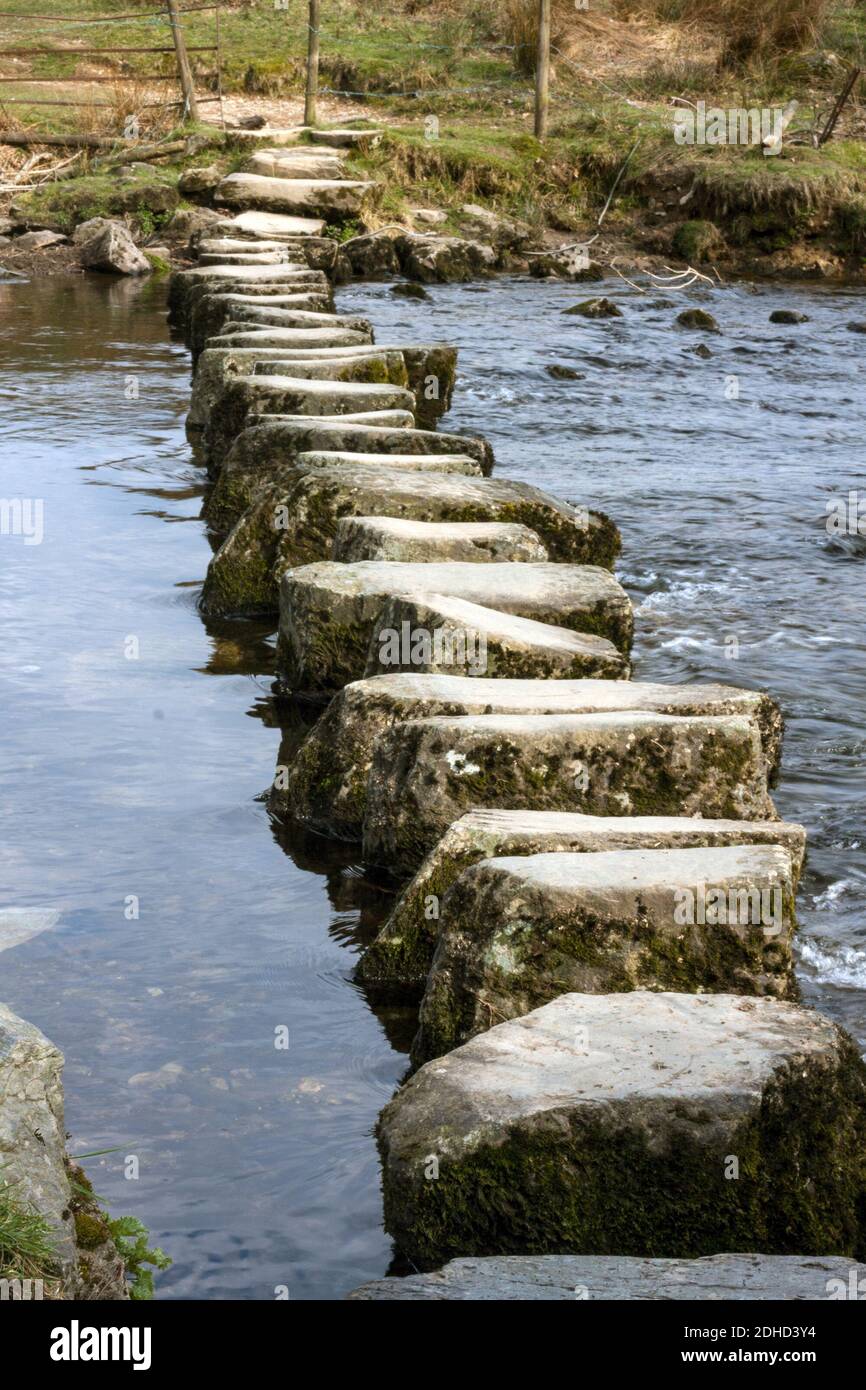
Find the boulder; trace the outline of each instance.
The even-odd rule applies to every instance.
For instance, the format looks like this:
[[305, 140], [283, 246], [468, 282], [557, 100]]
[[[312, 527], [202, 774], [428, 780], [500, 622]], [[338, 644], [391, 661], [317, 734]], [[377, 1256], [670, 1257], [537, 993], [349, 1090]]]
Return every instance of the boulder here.
[[365, 678], [392, 672], [416, 672], [463, 676], [532, 679], [578, 679], [584, 677], [628, 679], [629, 664], [609, 639], [510, 614], [453, 596], [422, 592], [396, 595], [385, 604], [375, 624], [363, 674]]
[[474, 280], [495, 269], [498, 253], [489, 245], [457, 237], [408, 233], [398, 237], [397, 246], [401, 268], [408, 277], [424, 282], [458, 282]]
[[327, 221], [338, 221], [359, 215], [375, 185], [369, 182], [340, 179], [294, 179], [270, 177], [252, 173], [233, 173], [224, 178], [215, 191], [214, 200], [217, 205], [270, 212], [298, 214], [323, 218]]
[[[403, 593], [464, 598], [471, 603], [585, 633], [605, 637], [627, 655], [632, 633], [632, 608], [624, 591], [608, 571], [593, 565], [499, 563], [482, 565], [462, 562], [362, 562], [350, 565], [325, 561], [285, 570], [280, 581], [280, 619], [277, 664], [288, 689], [304, 691], [333, 690], [364, 676], [377, 621], [389, 598]], [[286, 508], [296, 529], [304, 492], [321, 506], [323, 473], [314, 473], [302, 479]], [[459, 478], [437, 479], [430, 476], [404, 479], [418, 491], [436, 484], [458, 487], [473, 480]]]
[[770, 323], [785, 325], [797, 325], [809, 321], [809, 316], [798, 311], [782, 309], [771, 312], [769, 319]]
[[720, 333], [718, 322], [712, 314], [705, 310], [698, 308], [692, 308], [681, 312], [677, 317], [676, 323], [685, 328]]
[[774, 1254], [863, 1256], [866, 1070], [850, 1037], [822, 1015], [773, 998], [640, 992], [607, 995], [566, 994], [520, 1019], [501, 1024], [420, 1070], [386, 1108], [378, 1124], [387, 1230], [419, 1270], [438, 1265], [453, 1256], [557, 1253], [690, 1259], [725, 1250]]
[[190, 167], [182, 172], [178, 181], [178, 190], [182, 197], [186, 198], [210, 200], [224, 176], [218, 164], [207, 166]]
[[576, 246], [533, 255], [529, 261], [530, 275], [537, 278], [558, 278], [576, 282], [596, 281], [604, 279], [605, 271], [601, 265], [591, 260], [586, 247]]
[[466, 869], [484, 859], [567, 852], [573, 854], [642, 849], [658, 850], [741, 845], [781, 845], [790, 857], [796, 887], [805, 854], [805, 829], [800, 825], [775, 821], [743, 821], [644, 816], [597, 817], [579, 813], [489, 809], [470, 812], [453, 823], [432, 849], [398, 899], [387, 921], [361, 958], [356, 971], [356, 980], [379, 995], [417, 1000], [424, 987], [438, 939], [442, 902], [447, 892]]
[[[168, 223], [164, 226], [163, 231], [174, 237], [184, 238], [188, 241], [203, 232], [215, 227], [221, 220], [220, 215], [212, 209], [205, 207], [177, 208]], [[91, 219], [95, 221], [102, 219]]]
[[566, 315], [575, 315], [590, 319], [597, 319], [623, 317], [622, 312], [614, 302], [607, 298], [601, 297], [586, 300], [576, 304], [562, 311]]
[[438, 940], [421, 1007], [411, 1058], [416, 1066], [452, 1050], [494, 1023], [521, 1016], [566, 992], [611, 994], [639, 988], [797, 998], [790, 946], [795, 927], [793, 867], [789, 853], [779, 845], [743, 845], [713, 848], [645, 849], [577, 854], [566, 852], [486, 859], [464, 870], [443, 899]]
[[778, 1256], [758, 1254], [723, 1254], [691, 1259], [667, 1259], [614, 1256], [542, 1255], [453, 1259], [433, 1273], [387, 1278], [362, 1285], [347, 1296], [350, 1301], [573, 1301], [751, 1301], [820, 1301], [848, 1298], [851, 1286], [863, 1288], [866, 1281], [866, 1267], [841, 1256]]
[[[417, 562], [424, 561], [457, 561], [483, 563], [494, 561], [545, 562], [550, 557], [536, 533], [525, 526], [513, 523], [467, 522], [425, 522], [390, 516], [354, 516], [342, 518], [337, 524], [331, 559], [347, 563], [372, 560]], [[464, 473], [481, 472], [471, 460], [457, 459], [462, 464], [470, 464], [446, 470]], [[394, 466], [388, 455], [376, 455], [381, 466]], [[352, 459], [363, 462], [364, 455], [352, 455]], [[414, 456], [398, 456], [411, 461]]]
[[519, 716], [546, 714], [647, 711], [686, 716], [735, 714], [753, 721], [760, 732], [764, 766], [771, 775], [778, 767], [781, 749], [782, 718], [776, 703], [763, 693], [720, 684], [668, 685], [650, 682], [597, 680], [553, 681], [487, 679], [402, 674], [380, 676], [353, 683], [337, 694], [298, 750], [287, 779], [279, 779], [272, 794], [275, 805], [313, 828], [353, 840], [361, 837], [374, 747], [379, 736], [399, 723], [439, 715], [505, 714]]
[[385, 866], [397, 877], [411, 875], [451, 823], [468, 810], [492, 804], [507, 809], [570, 810], [603, 816], [639, 814], [696, 816], [732, 819], [776, 819], [776, 813], [769, 796], [759, 734], [754, 722], [741, 716], [684, 716], [628, 711], [622, 713], [440, 716], [395, 725], [376, 740], [367, 786], [363, 831], [364, 858], [368, 863]]
[[68, 243], [68, 237], [64, 234], [46, 229], [26, 232], [15, 239], [13, 244], [16, 251], [25, 251], [30, 252], [47, 249], [53, 246]]
[[137, 247], [125, 227], [119, 223], [111, 223], [94, 237], [85, 241], [81, 246], [79, 257], [81, 265], [86, 269], [103, 273], [137, 276], [151, 273], [151, 266], [146, 257]]
[[537, 235], [528, 224], [509, 218], [477, 204], [467, 203], [461, 206], [461, 220], [470, 232], [499, 251], [519, 251], [537, 239]]
[[365, 363], [356, 368], [355, 364], [348, 370], [362, 379], [335, 382], [286, 376], [243, 376], [227, 380], [211, 411], [205, 430], [205, 443], [208, 455], [217, 467], [225, 458], [233, 442], [246, 426], [250, 415], [275, 414], [343, 415], [371, 410], [396, 409], [412, 412], [414, 405], [414, 395], [403, 386], [389, 384], [376, 372], [372, 382], [364, 380]]
[[383, 231], [355, 237], [344, 243], [344, 249], [355, 277], [369, 279], [390, 277], [399, 273], [400, 263], [394, 233]]

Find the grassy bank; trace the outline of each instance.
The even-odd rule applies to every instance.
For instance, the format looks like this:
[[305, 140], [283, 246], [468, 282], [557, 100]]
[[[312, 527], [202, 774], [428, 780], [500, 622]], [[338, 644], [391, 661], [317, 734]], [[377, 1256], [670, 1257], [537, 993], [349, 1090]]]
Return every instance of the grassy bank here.
[[[862, 275], [866, 218], [866, 118], [858, 81], [831, 140], [817, 149], [814, 142], [851, 67], [863, 62], [863, 6], [843, 0], [772, 0], [759, 12], [737, 0], [600, 0], [585, 12], [555, 0], [550, 135], [542, 147], [532, 136], [533, 0], [398, 0], [390, 6], [324, 0], [321, 37], [323, 102], [388, 127], [386, 141], [354, 164], [380, 181], [376, 219], [404, 219], [409, 207], [424, 204], [446, 210], [452, 230], [460, 230], [462, 203], [480, 202], [571, 239], [592, 235], [615, 180], [616, 197], [605, 216], [599, 255], [620, 250], [774, 272]], [[287, 125], [297, 118], [306, 35], [306, 0], [223, 4], [219, 24], [211, 11], [185, 15], [186, 40], [193, 49], [220, 41], [223, 91], [231, 111], [264, 109], [273, 125], [285, 102]], [[131, 113], [139, 118], [144, 139], [167, 130], [178, 114], [150, 109], [149, 99], [173, 94], [172, 84], [149, 82], [174, 71], [172, 54], [87, 55], [72, 51], [27, 59], [28, 75], [72, 84], [38, 91], [92, 93], [106, 105], [90, 108], [4, 106], [0, 114], [9, 126], [54, 132], [74, 126], [118, 134]], [[155, 0], [65, 0], [63, 14], [80, 22], [57, 25], [39, 41], [21, 19], [0, 20], [5, 46], [41, 41], [73, 48], [166, 44], [169, 31], [151, 15]], [[698, 106], [751, 109], [781, 106], [793, 98], [800, 104], [780, 155], [768, 158], [748, 145], [677, 145], [673, 116]], [[202, 95], [214, 94], [213, 53], [193, 53]], [[135, 12], [138, 3], [143, 17], [94, 28], [80, 23], [96, 14]], [[200, 159], [236, 168], [238, 152], [229, 145], [203, 153]], [[42, 211], [55, 198], [67, 209], [77, 196], [64, 189], [31, 196]], [[141, 180], [170, 185], [189, 158]], [[90, 211], [105, 211], [113, 190], [93, 185]], [[23, 12], [32, 0], [8, 0], [8, 9]], [[219, 104], [201, 108], [209, 121], [218, 119]], [[14, 90], [25, 100], [37, 90], [22, 84]], [[87, 78], [111, 78], [89, 90]]]

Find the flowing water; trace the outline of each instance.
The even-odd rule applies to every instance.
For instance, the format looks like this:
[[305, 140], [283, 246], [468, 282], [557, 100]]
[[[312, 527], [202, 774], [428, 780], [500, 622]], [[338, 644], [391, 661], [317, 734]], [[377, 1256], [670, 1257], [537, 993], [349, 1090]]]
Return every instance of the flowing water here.
[[[28, 938], [0, 956], [0, 998], [43, 1029], [66, 1053], [66, 1108], [72, 1153], [113, 1150], [86, 1163], [112, 1213], [135, 1212], [175, 1260], [158, 1282], [162, 1298], [270, 1298], [284, 1285], [293, 1299], [337, 1297], [389, 1267], [371, 1126], [404, 1070], [412, 1019], [398, 1011], [374, 1013], [350, 980], [353, 959], [387, 908], [387, 898], [365, 879], [350, 850], [271, 822], [261, 798], [276, 763], [280, 720], [301, 721], [271, 701], [272, 634], [267, 624], [203, 621], [195, 602], [211, 551], [199, 514], [204, 483], [184, 440], [189, 358], [166, 334], [163, 285], [65, 278], [0, 284], [0, 497], [26, 502], [19, 528], [8, 508], [0, 541], [0, 677], [3, 682], [0, 901]], [[800, 898], [800, 970], [806, 999], [846, 1024], [866, 1045], [866, 657], [866, 540], [826, 532], [827, 501], [866, 491], [863, 339], [844, 326], [862, 315], [862, 296], [847, 291], [734, 287], [688, 301], [711, 306], [724, 332], [704, 339], [672, 326], [681, 303], [613, 284], [624, 318], [593, 323], [560, 312], [584, 294], [569, 285], [507, 281], [432, 289], [429, 303], [396, 299], [385, 284], [340, 290], [338, 308], [371, 316], [380, 342], [445, 339], [461, 346], [461, 374], [454, 409], [442, 427], [484, 431], [495, 445], [499, 471], [610, 511], [625, 537], [620, 573], [637, 606], [636, 679], [719, 680], [772, 689], [788, 717], [779, 811], [810, 828], [810, 859]], [[776, 328], [767, 319], [781, 305], [806, 311], [808, 324]], [[555, 380], [544, 368], [560, 363], [580, 374]]]

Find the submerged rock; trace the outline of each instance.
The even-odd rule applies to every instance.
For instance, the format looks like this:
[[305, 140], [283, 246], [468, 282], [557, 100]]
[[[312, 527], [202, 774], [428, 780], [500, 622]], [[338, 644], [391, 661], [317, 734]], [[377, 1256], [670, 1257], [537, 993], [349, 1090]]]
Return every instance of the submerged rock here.
[[801, 825], [775, 821], [742, 821], [653, 816], [589, 816], [580, 813], [490, 809], [471, 811], [453, 823], [433, 847], [397, 901], [390, 916], [359, 962], [355, 978], [366, 987], [391, 996], [417, 998], [424, 987], [438, 939], [442, 899], [466, 868], [484, 859], [563, 852], [591, 853], [641, 849], [670, 849], [757, 844], [782, 846], [790, 857], [796, 886], [805, 853], [805, 830]]
[[[549, 557], [537, 534], [525, 526], [514, 523], [492, 522], [427, 522], [388, 516], [343, 517], [337, 524], [331, 559], [345, 563], [365, 561], [452, 561], [487, 563], [492, 561], [545, 562]], [[475, 473], [479, 471], [472, 460], [458, 460], [465, 465], [448, 471]], [[388, 455], [375, 455], [381, 466], [389, 466], [391, 461]], [[364, 456], [360, 454], [342, 457], [363, 462]], [[397, 456], [412, 462], [413, 456]]]
[[397, 297], [416, 300], [429, 300], [431, 297], [422, 285], [412, 281], [400, 282], [390, 287], [390, 292]]
[[471, 808], [491, 803], [506, 809], [569, 810], [604, 816], [637, 814], [698, 816], [737, 819], [776, 819], [769, 795], [758, 730], [751, 720], [737, 716], [682, 716], [626, 711], [613, 713], [574, 714], [440, 716], [397, 724], [376, 739], [367, 786], [363, 831], [364, 859], [401, 877], [413, 873], [451, 823]]
[[566, 315], [576, 315], [591, 319], [622, 317], [622, 312], [614, 302], [605, 297], [588, 299], [562, 311]]
[[444, 896], [438, 941], [421, 1007], [411, 1059], [416, 1066], [453, 1049], [496, 1023], [518, 1017], [566, 992], [605, 994], [640, 989], [796, 997], [790, 945], [795, 927], [793, 870], [789, 853], [777, 844], [711, 848], [643, 849], [583, 854], [557, 853], [486, 859], [466, 869]]
[[567, 994], [521, 1018], [490, 1029], [459, 1049], [423, 1067], [386, 1108], [378, 1124], [387, 1230], [418, 1268], [430, 1268], [455, 1255], [529, 1254], [579, 1250], [585, 1255], [693, 1257], [725, 1250], [820, 1256], [829, 1249], [852, 1258], [863, 1257], [864, 1149], [866, 1142], [866, 1070], [850, 1037], [821, 1015], [775, 999], [640, 992], [606, 995]]
[[864, 1287], [866, 1267], [841, 1256], [778, 1256], [758, 1254], [723, 1254], [691, 1259], [667, 1259], [614, 1256], [538, 1255], [453, 1259], [434, 1273], [382, 1279], [363, 1285], [346, 1296], [353, 1301], [568, 1301], [573, 1304], [576, 1298], [597, 1301], [822, 1301], [848, 1297], [852, 1279], [855, 1287]]
[[574, 369], [560, 364], [550, 364], [545, 367], [545, 371], [554, 379], [571, 380], [583, 379], [585, 374]]
[[[627, 655], [632, 633], [631, 605], [624, 591], [610, 573], [600, 567], [560, 564], [433, 562], [362, 562], [355, 564], [325, 562], [288, 569], [280, 580], [280, 620], [277, 665], [289, 688], [303, 691], [332, 690], [364, 676], [370, 645], [378, 618], [389, 599], [399, 593], [429, 593], [463, 598], [472, 603], [582, 632], [605, 636]], [[433, 477], [405, 480], [422, 489], [433, 484]], [[471, 484], [471, 479], [442, 479], [455, 487]], [[323, 475], [315, 473], [301, 483], [315, 487]], [[491, 489], [495, 485], [481, 482], [478, 490]]]
[[769, 317], [769, 321], [776, 324], [797, 325], [809, 321], [809, 316], [798, 311], [780, 309], [772, 312]]
[[707, 311], [699, 308], [692, 308], [681, 312], [677, 317], [676, 323], [685, 328], [715, 332], [720, 332], [719, 324], [713, 315]]
[[[378, 737], [399, 722], [439, 715], [585, 713], [638, 710], [693, 716], [739, 714], [753, 721], [760, 732], [764, 766], [771, 776], [778, 766], [781, 748], [782, 719], [777, 704], [764, 693], [718, 684], [669, 684], [602, 680], [552, 681], [465, 678], [405, 674], [380, 676], [352, 683], [337, 694], [294, 756], [287, 781], [272, 792], [274, 804], [313, 827], [353, 840], [361, 837], [374, 747]], [[490, 799], [480, 796], [475, 804], [483, 806]]]

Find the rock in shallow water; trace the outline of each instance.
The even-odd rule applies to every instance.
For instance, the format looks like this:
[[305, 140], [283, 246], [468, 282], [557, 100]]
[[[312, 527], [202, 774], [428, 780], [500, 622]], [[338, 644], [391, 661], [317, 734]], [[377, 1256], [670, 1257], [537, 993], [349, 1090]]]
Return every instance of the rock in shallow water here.
[[602, 994], [643, 989], [796, 997], [791, 954], [794, 919], [794, 879], [790, 854], [778, 845], [709, 848], [643, 849], [583, 854], [557, 853], [486, 859], [465, 870], [442, 901], [438, 942], [420, 1011], [419, 1029], [411, 1051], [416, 1066], [453, 1049], [494, 1024], [529, 1012], [567, 991]]
[[458, 1255], [569, 1253], [689, 1258], [726, 1250], [819, 1256], [829, 1250], [861, 1260], [864, 1254], [863, 1210], [866, 1197], [866, 1069], [851, 1039], [826, 1018], [789, 1003], [730, 996], [637, 992], [609, 995], [567, 994], [518, 1020], [496, 1026], [452, 1053], [424, 1066], [383, 1111], [377, 1128], [383, 1168], [386, 1229], [421, 1270]]
[[438, 841], [402, 893], [378, 936], [361, 957], [354, 978], [377, 993], [418, 999], [424, 987], [438, 939], [442, 900], [464, 870], [483, 859], [557, 852], [586, 853], [641, 849], [667, 849], [755, 844], [783, 846], [791, 857], [795, 884], [800, 875], [805, 852], [805, 829], [798, 824], [770, 821], [740, 821], [653, 816], [588, 816], [580, 813], [489, 809], [470, 812], [455, 821]]

